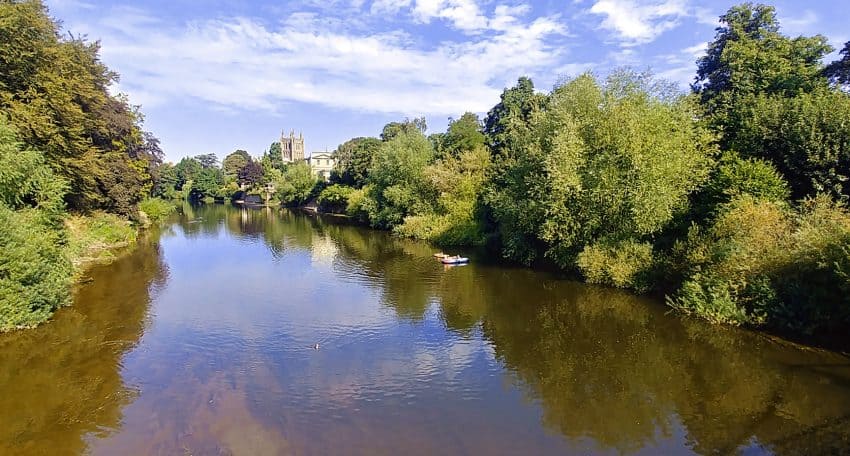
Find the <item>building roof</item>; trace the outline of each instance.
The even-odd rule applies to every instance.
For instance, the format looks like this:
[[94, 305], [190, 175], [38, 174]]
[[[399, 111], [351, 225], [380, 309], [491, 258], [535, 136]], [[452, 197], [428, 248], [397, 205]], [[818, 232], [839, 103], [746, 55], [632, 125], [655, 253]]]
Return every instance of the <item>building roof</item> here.
[[327, 152], [312, 152], [309, 158], [311, 159], [318, 158], [335, 158], [333, 153]]

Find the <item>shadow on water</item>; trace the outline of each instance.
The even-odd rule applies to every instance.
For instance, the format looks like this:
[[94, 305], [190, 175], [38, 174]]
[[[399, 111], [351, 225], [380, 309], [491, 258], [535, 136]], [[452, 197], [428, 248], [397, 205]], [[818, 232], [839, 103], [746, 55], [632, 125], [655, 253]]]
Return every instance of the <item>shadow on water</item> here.
[[92, 271], [94, 282], [80, 289], [74, 307], [62, 311], [50, 326], [0, 337], [0, 425], [0, 453], [44, 453], [56, 448], [107, 454], [269, 454], [292, 453], [415, 454], [494, 453], [502, 454], [675, 453], [724, 454], [737, 452], [791, 454], [846, 453], [850, 446], [850, 361], [843, 355], [782, 342], [742, 330], [713, 326], [667, 314], [665, 306], [653, 300], [564, 280], [550, 273], [502, 265], [491, 259], [448, 269], [435, 261], [427, 244], [288, 210], [216, 206], [186, 207], [172, 228], [164, 231], [160, 244], [143, 244], [136, 253], [110, 266]]

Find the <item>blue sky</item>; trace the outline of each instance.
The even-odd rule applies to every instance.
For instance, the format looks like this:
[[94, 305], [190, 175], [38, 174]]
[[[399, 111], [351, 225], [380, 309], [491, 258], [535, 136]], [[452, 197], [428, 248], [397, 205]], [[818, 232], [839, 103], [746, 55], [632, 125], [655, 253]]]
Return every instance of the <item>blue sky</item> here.
[[[590, 70], [602, 75], [619, 65], [645, 69], [685, 86], [694, 77], [694, 62], [714, 34], [718, 18], [733, 2], [686, 0], [255, 0], [138, 0], [130, 2], [95, 0], [46, 0], [53, 16], [62, 20], [67, 30], [102, 42], [102, 59], [122, 76], [117, 88], [146, 113], [145, 127], [160, 137], [168, 160], [204, 153], [215, 153], [221, 158], [239, 147], [258, 157], [283, 129], [303, 130], [309, 151], [330, 150], [352, 136], [376, 136], [386, 122], [425, 115], [431, 132], [444, 130], [449, 117], [457, 117], [465, 111], [484, 113], [498, 101], [500, 92], [522, 75], [531, 76], [539, 90], [549, 90], [558, 80]], [[837, 48], [850, 39], [850, 2], [843, 0], [786, 1], [768, 2], [777, 8], [784, 32], [791, 35], [822, 33]]]

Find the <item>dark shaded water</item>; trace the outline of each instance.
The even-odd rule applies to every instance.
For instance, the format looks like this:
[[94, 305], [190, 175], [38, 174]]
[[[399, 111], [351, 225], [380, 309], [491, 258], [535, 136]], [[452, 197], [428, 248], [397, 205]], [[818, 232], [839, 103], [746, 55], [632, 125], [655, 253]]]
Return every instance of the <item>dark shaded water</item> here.
[[850, 359], [837, 354], [795, 347], [743, 331], [712, 326], [668, 315], [661, 304], [616, 291], [585, 286], [544, 273], [478, 260], [467, 266], [446, 269], [432, 258], [428, 245], [286, 211], [209, 206], [187, 210], [181, 220], [118, 262], [90, 270], [91, 282], [79, 287], [74, 306], [60, 311], [53, 322], [35, 330], [0, 336], [0, 454], [580, 454], [845, 453], [850, 450]]

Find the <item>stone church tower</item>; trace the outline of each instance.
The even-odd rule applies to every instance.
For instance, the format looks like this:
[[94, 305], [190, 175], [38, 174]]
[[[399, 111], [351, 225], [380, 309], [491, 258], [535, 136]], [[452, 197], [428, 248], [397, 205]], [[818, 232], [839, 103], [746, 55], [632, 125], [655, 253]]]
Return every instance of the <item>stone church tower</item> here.
[[280, 143], [283, 162], [288, 163], [305, 160], [305, 149], [303, 133], [301, 133], [296, 137], [292, 129], [288, 137], [285, 135], [285, 131], [281, 133]]

